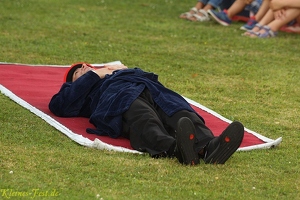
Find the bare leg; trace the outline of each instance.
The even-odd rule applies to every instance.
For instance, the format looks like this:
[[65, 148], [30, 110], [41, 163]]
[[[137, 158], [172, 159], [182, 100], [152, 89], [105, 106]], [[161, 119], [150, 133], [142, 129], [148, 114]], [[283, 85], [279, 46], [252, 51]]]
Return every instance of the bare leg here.
[[292, 8], [286, 10], [286, 14], [284, 18], [280, 19], [276, 19], [274, 20], [270, 23], [268, 25], [272, 31], [276, 32], [277, 31], [283, 26], [288, 23], [294, 19], [296, 19], [300, 14], [300, 9]]
[[259, 32], [262, 26], [266, 25], [272, 21], [274, 20], [274, 14], [272, 10], [270, 8], [268, 11], [255, 27], [250, 31], [245, 32], [243, 35], [246, 36], [253, 36], [257, 35], [252, 33], [256, 33]]
[[255, 20], [258, 21], [260, 21], [265, 15], [268, 11], [269, 9], [270, 0], [263, 0], [263, 2], [260, 7], [258, 11], [255, 16]]
[[236, 0], [227, 11], [227, 15], [229, 19], [231, 19], [236, 15], [242, 11], [243, 11], [243, 10], [246, 6], [247, 4], [242, 0]]
[[299, 25], [300, 23], [300, 16], [298, 16], [296, 20]]
[[274, 20], [274, 14], [272, 10], [270, 9], [269, 9], [265, 16], [259, 21], [259, 24], [262, 25], [266, 25], [272, 21]]
[[[283, 26], [292, 20], [297, 18], [300, 14], [300, 9], [292, 8], [285, 10], [285, 16], [283, 18], [275, 19], [266, 25], [270, 28], [271, 31], [276, 32]], [[262, 28], [258, 33], [259, 34], [252, 35], [249, 37], [258, 37], [262, 36], [267, 33], [268, 29], [267, 31], [266, 28]], [[268, 36], [267, 37], [271, 35], [269, 33]], [[268, 32], [270, 33], [272, 32]]]
[[291, 29], [289, 30], [295, 33], [300, 33], [300, 15], [296, 18], [296, 23], [292, 26], [287, 28]]

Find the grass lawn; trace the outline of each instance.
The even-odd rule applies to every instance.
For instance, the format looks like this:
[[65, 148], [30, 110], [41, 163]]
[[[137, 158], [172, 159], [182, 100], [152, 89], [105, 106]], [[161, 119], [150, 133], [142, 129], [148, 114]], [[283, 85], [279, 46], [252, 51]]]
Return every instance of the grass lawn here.
[[275, 149], [235, 153], [226, 164], [217, 166], [201, 164], [195, 167], [182, 166], [176, 160], [166, 159], [152, 159], [147, 155], [102, 151], [81, 146], [73, 142], [41, 119], [0, 94], [0, 199], [131, 199], [289, 199], [300, 199], [300, 168], [299, 163], [300, 147], [299, 124], [300, 92], [299, 43], [300, 35], [280, 32], [276, 38], [264, 39], [257, 39], [242, 37], [239, 28], [243, 23], [235, 22], [229, 27], [220, 26], [213, 22], [195, 23], [179, 19], [179, 15], [192, 7], [195, 2], [186, 0], [150, 0], [146, 1], [136, 0], [113, 1], [109, 0], [1, 0], [0, 5], [0, 62], [36, 64], [60, 64], [65, 65], [80, 61], [98, 63], [118, 60], [130, 67], [138, 67], [158, 74], [162, 83], [181, 94], [200, 103], [232, 120], [239, 120], [248, 128], [272, 139], [283, 137], [283, 142]]

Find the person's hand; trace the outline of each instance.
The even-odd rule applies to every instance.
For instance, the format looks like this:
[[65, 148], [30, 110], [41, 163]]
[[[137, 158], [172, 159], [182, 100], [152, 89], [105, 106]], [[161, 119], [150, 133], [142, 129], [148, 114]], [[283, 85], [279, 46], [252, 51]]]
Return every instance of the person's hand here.
[[104, 67], [94, 70], [96, 74], [97, 73], [98, 74], [100, 78], [104, 78], [106, 74], [107, 75], [108, 74], [109, 75], [113, 73], [114, 71], [118, 70], [127, 69], [127, 66], [123, 65], [124, 64], [121, 64], [117, 65], [105, 65]]
[[116, 70], [127, 69], [128, 67], [122, 64], [118, 64], [116, 65], [107, 65], [103, 66], [111, 70]]
[[252, 3], [253, 0], [244, 0], [245, 5], [246, 4], [248, 4]]
[[282, 19], [286, 16], [286, 12], [285, 9], [279, 9], [281, 10], [274, 11], [274, 15], [275, 19]]
[[269, 4], [270, 8], [274, 11], [278, 11], [277, 10], [285, 8], [286, 6], [284, 2], [284, 0], [271, 0], [270, 2], [270, 6]]

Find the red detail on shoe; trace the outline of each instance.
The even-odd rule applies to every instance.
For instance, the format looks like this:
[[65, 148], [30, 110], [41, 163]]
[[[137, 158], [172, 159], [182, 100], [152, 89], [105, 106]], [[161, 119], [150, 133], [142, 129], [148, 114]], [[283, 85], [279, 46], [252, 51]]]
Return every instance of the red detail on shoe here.
[[189, 139], [192, 140], [194, 139], [194, 134], [190, 134]]
[[249, 19], [249, 17], [235, 15], [235, 16], [232, 17], [232, 21], [242, 21], [247, 23]]
[[226, 136], [224, 139], [226, 143], [227, 141], [227, 143], [230, 142], [230, 138]]
[[191, 162], [192, 167], [193, 166], [195, 165], [194, 160], [191, 161]]

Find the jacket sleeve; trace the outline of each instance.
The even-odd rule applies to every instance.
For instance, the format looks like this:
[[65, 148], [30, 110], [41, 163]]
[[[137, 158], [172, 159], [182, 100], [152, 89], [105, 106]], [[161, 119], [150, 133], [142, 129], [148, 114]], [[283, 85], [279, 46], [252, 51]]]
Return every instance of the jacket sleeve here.
[[86, 111], [82, 111], [88, 100], [88, 97], [92, 90], [95, 84], [99, 81], [100, 77], [95, 73], [91, 71], [85, 74], [72, 83], [64, 83], [58, 93], [53, 96], [50, 101], [49, 106], [50, 111], [54, 114], [61, 117], [73, 117], [80, 116], [80, 113]]

